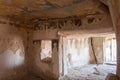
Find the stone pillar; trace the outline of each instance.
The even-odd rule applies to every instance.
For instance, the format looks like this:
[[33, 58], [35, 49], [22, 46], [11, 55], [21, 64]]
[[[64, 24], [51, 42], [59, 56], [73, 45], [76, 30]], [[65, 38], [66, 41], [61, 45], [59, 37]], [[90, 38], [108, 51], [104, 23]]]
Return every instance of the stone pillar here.
[[34, 57], [33, 54], [34, 56], [33, 51], [32, 37], [32, 32], [31, 31], [27, 31], [27, 41], [26, 46], [27, 44], [25, 51], [25, 62], [28, 73], [31, 72], [33, 65], [34, 64], [32, 64], [34, 60], [33, 61]]
[[61, 77], [67, 74], [68, 70], [67, 72], [67, 60], [66, 56], [67, 50], [67, 46], [66, 48], [67, 43], [66, 38], [60, 35], [59, 46], [59, 77]]
[[120, 78], [120, 0], [107, 0], [108, 2], [108, 4], [111, 15], [114, 27], [116, 35], [117, 43], [117, 73], [116, 71], [117, 76], [119, 76]]
[[59, 43], [59, 77], [63, 76], [64, 75], [63, 72], [64, 72], [63, 69], [63, 38], [64, 37], [60, 36]]
[[63, 39], [63, 54], [62, 58], [63, 56], [64, 68], [64, 75], [66, 75], [68, 73], [67, 66], [68, 68], [67, 63], [67, 40], [64, 36]]

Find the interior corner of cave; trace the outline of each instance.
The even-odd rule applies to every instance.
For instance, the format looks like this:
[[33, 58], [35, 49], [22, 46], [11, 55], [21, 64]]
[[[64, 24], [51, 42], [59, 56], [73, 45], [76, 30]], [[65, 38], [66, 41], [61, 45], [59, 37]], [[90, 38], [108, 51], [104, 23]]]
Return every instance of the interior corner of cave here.
[[0, 0], [0, 80], [120, 80], [120, 0]]

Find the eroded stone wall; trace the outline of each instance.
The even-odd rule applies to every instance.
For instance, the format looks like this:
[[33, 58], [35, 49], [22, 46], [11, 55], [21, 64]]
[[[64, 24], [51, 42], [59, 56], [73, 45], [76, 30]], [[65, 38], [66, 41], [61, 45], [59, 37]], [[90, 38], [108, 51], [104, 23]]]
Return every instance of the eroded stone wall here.
[[0, 78], [4, 80], [5, 78], [5, 80], [9, 79], [11, 80], [15, 79], [13, 80], [17, 79], [17, 80], [19, 79], [26, 74], [25, 65], [25, 50], [26, 46], [25, 48], [26, 44], [25, 45], [26, 41], [26, 32], [21, 30], [19, 30], [13, 26], [12, 26], [8, 24], [2, 24], [1, 22], [0, 27], [0, 47], [1, 45], [0, 50]]

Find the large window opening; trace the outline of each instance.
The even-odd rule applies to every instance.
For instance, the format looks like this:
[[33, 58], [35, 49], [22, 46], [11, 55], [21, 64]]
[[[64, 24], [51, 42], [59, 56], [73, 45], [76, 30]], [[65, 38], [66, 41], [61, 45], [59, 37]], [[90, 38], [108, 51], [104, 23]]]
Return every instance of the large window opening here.
[[[41, 61], [49, 63], [54, 63], [55, 59], [56, 60], [59, 58], [57, 57], [58, 55], [58, 45], [59, 47], [58, 42], [60, 42], [56, 39], [51, 39], [53, 40], [42, 40], [40, 41], [41, 45], [40, 57]], [[56, 59], [56, 58], [57, 58], [57, 59]]]
[[87, 37], [70, 36], [66, 37], [63, 37], [63, 54], [62, 58], [63, 60], [63, 64], [61, 65], [65, 66], [63, 68], [63, 74], [67, 76], [63, 77], [65, 80], [67, 79], [72, 80], [105, 80], [106, 77], [108, 73], [116, 73], [116, 40], [114, 36], [112, 37], [94, 37]]
[[75, 38], [77, 39], [74, 38], [72, 39], [68, 39], [67, 42], [67, 64], [69, 68], [73, 67], [82, 66], [86, 64], [88, 64], [89, 60], [89, 49], [88, 38], [82, 38], [84, 39], [80, 38]]
[[116, 46], [117, 46], [116, 43], [116, 38], [112, 37], [106, 37], [103, 44], [104, 44], [104, 63], [109, 64], [116, 64], [116, 58], [117, 60], [116, 56], [116, 52], [117, 54], [116, 49], [117, 51]]

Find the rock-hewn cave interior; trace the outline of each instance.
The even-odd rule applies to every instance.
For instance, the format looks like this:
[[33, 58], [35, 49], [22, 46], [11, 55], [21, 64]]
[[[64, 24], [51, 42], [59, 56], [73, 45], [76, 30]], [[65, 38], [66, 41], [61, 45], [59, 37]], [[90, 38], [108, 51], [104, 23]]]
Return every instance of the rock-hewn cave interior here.
[[0, 0], [0, 58], [0, 80], [120, 80], [120, 4], [120, 0]]

